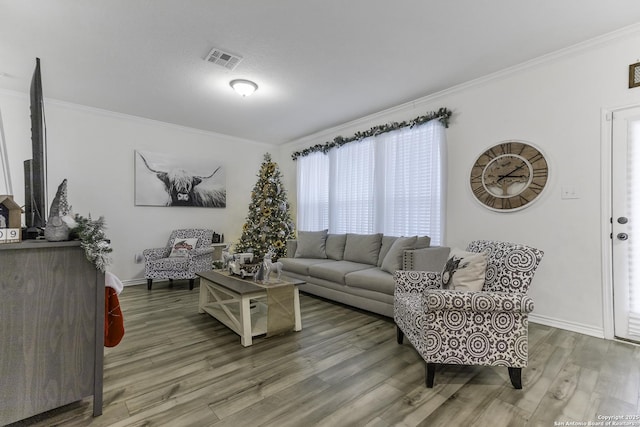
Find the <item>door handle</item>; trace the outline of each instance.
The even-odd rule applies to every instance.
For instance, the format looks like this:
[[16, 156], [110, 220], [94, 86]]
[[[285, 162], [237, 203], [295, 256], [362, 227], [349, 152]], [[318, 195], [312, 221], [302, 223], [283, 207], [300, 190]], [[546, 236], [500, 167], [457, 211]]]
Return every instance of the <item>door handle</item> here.
[[627, 233], [618, 233], [617, 236], [618, 239], [623, 241], [628, 240], [629, 237]]
[[617, 220], [618, 223], [621, 224], [626, 224], [628, 222], [628, 218], [626, 217], [619, 217]]

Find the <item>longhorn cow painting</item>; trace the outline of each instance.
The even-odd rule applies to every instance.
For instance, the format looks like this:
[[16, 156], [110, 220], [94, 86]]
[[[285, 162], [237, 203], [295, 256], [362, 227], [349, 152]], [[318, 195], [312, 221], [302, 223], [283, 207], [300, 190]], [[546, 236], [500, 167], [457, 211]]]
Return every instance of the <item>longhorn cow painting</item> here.
[[213, 207], [222, 208], [226, 207], [226, 193], [224, 168], [212, 160], [206, 158], [194, 156], [187, 157], [179, 154], [168, 154], [135, 150], [135, 206], [172, 206]]

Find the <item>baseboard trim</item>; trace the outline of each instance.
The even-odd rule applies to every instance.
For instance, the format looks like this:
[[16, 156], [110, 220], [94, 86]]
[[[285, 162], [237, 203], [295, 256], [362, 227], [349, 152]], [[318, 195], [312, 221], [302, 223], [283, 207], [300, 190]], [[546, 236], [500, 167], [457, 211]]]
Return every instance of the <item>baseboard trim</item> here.
[[136, 279], [122, 280], [122, 282], [125, 287], [128, 286], [138, 285], [142, 284], [146, 284], [146, 279], [144, 278], [138, 278]]
[[585, 325], [580, 323], [572, 322], [547, 316], [531, 313], [528, 316], [530, 322], [534, 323], [566, 330], [599, 338], [605, 338], [604, 332], [603, 328], [600, 328], [589, 325]]
[[[136, 278], [134, 279], [122, 280], [123, 286], [128, 287], [126, 286], [131, 286], [145, 284], [147, 283], [147, 279], [143, 278]], [[153, 284], [158, 283], [167, 282], [170, 280], [168, 279], [154, 279]], [[178, 280], [189, 280], [187, 279], [175, 279]]]

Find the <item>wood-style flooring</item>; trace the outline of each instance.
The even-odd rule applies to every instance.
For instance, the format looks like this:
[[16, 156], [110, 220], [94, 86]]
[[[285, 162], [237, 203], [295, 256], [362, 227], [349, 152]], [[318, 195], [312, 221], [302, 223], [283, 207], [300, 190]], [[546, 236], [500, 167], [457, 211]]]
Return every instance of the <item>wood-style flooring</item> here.
[[[94, 419], [91, 415], [91, 397], [16, 424], [22, 426], [291, 426], [550, 426], [603, 421], [602, 416], [632, 416], [640, 413], [640, 346], [604, 340], [537, 324], [530, 324], [529, 367], [523, 370], [523, 390], [512, 389], [506, 368], [451, 366], [437, 368], [434, 389], [424, 388], [424, 362], [410, 344], [397, 345], [393, 320], [301, 294], [303, 331], [282, 336], [255, 339], [252, 347], [242, 347], [238, 336], [207, 314], [197, 314], [198, 290], [188, 291], [188, 282], [176, 281], [172, 287], [165, 283], [155, 283], [152, 292], [143, 285], [126, 287], [120, 297], [125, 319], [126, 334], [118, 347], [105, 349], [104, 390], [104, 414]], [[640, 426], [640, 419], [625, 425]]]

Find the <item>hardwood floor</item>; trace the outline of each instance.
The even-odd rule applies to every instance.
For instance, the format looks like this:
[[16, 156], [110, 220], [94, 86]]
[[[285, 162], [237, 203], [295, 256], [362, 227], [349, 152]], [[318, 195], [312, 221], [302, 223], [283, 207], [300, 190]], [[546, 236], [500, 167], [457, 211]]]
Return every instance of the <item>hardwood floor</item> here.
[[[243, 348], [238, 336], [208, 315], [197, 313], [198, 290], [188, 291], [188, 281], [176, 281], [172, 287], [160, 282], [149, 292], [144, 285], [127, 287], [120, 296], [126, 331], [123, 341], [116, 348], [105, 348], [104, 391], [104, 414], [92, 419], [90, 398], [15, 424], [21, 426], [279, 426], [553, 426], [562, 421], [587, 422], [603, 421], [599, 416], [634, 415], [640, 413], [640, 347], [596, 338], [536, 324], [530, 324], [529, 367], [523, 370], [523, 390], [512, 389], [506, 368], [449, 366], [437, 368], [434, 389], [426, 389], [424, 383], [424, 363], [410, 344], [398, 345], [392, 320], [301, 294], [303, 331], [278, 337], [254, 339], [254, 346]], [[627, 425], [640, 426], [639, 419]]]

